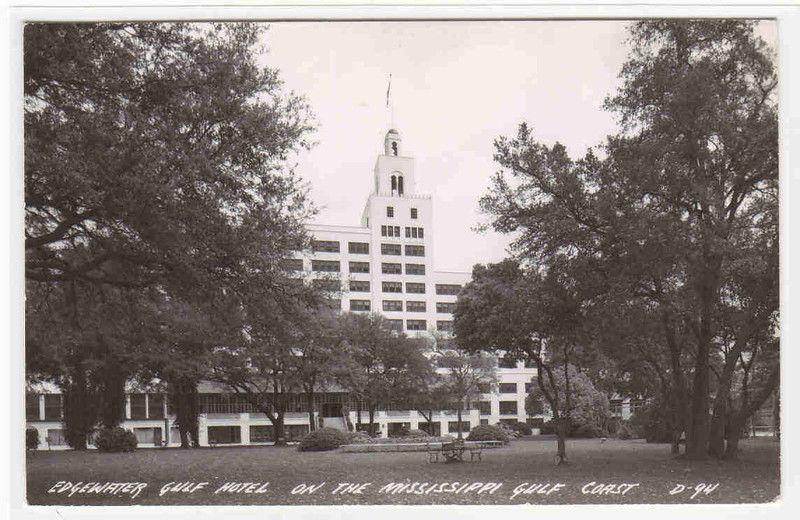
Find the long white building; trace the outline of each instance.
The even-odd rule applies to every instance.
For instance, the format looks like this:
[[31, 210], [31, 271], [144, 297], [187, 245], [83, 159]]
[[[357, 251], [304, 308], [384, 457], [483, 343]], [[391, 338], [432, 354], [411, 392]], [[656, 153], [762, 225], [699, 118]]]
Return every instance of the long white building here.
[[[470, 278], [470, 272], [438, 271], [434, 266], [433, 206], [431, 195], [418, 193], [414, 158], [405, 154], [400, 133], [392, 128], [385, 136], [383, 154], [377, 156], [372, 179], [372, 191], [365, 203], [360, 224], [352, 226], [316, 224], [308, 226], [314, 240], [311, 252], [298, 253], [289, 263], [290, 267], [341, 290], [340, 307], [342, 311], [382, 313], [396, 330], [411, 334], [424, 334], [429, 330], [452, 332], [454, 307], [459, 290]], [[200, 390], [199, 444], [247, 444], [268, 443], [271, 439], [271, 422], [262, 414], [256, 413], [249, 404], [211, 385], [204, 385]], [[543, 416], [529, 417], [525, 411], [525, 398], [536, 370], [519, 363], [509, 365], [501, 363], [498, 372], [499, 384], [487, 390], [463, 417], [465, 431], [479, 424], [494, 424], [500, 422], [528, 422], [536, 427], [544, 420]], [[179, 444], [180, 440], [166, 396], [157, 392], [132, 391], [127, 397], [125, 427], [135, 431], [141, 447]], [[40, 430], [40, 448], [55, 449], [65, 446], [61, 422], [61, 396], [54, 391], [43, 388], [28, 395], [27, 410], [28, 425]], [[458, 424], [454, 410], [435, 414], [429, 426], [415, 410], [381, 410], [375, 418], [383, 437], [404, 428], [424, 428], [437, 435], [454, 435]], [[345, 427], [346, 423], [356, 424], [356, 413], [348, 404], [348, 396], [343, 393], [321, 393], [316, 420], [328, 426]], [[291, 441], [309, 430], [304, 400], [297, 398], [296, 407], [286, 415], [287, 436]]]

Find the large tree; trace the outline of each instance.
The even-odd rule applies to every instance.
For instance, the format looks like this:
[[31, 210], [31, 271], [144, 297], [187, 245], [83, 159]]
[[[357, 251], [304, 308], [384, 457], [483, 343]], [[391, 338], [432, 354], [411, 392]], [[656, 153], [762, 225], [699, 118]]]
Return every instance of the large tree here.
[[[48, 301], [51, 309], [63, 308], [73, 319], [61, 323], [66, 336], [75, 338], [73, 356], [52, 356], [48, 364], [62, 364], [58, 382], [64, 388], [83, 387], [94, 364], [131, 368], [89, 345], [81, 335], [104, 317], [109, 327], [117, 317], [99, 310], [96, 316], [71, 310], [81, 298], [65, 297], [71, 294], [96, 294], [107, 286], [143, 295], [150, 290], [204, 312], [209, 302], [247, 291], [245, 282], [258, 272], [258, 283], [271, 293], [281, 293], [286, 274], [278, 264], [291, 251], [302, 249], [307, 240], [303, 224], [311, 210], [302, 187], [289, 162], [295, 152], [306, 147], [310, 128], [308, 108], [302, 98], [283, 90], [277, 70], [259, 65], [261, 28], [255, 24], [132, 23], [30, 24], [25, 27], [24, 58], [25, 127], [26, 276], [29, 294], [51, 293], [66, 296]], [[220, 329], [199, 343], [194, 336], [165, 338], [161, 355], [151, 347], [144, 350], [167, 363], [155, 372], [171, 380], [179, 395], [196, 382], [196, 374], [178, 374], [170, 355], [200, 357], [212, 347]], [[146, 341], [130, 347], [132, 353], [153, 342]], [[35, 357], [42, 359], [52, 350], [40, 349]], [[48, 325], [27, 321], [28, 329]], [[127, 372], [116, 377], [116, 390]], [[211, 314], [204, 321], [215, 324]]]
[[[665, 355], [676, 417], [683, 417], [689, 458], [704, 458], [710, 446], [713, 375], [721, 361], [718, 351], [730, 336], [719, 315], [729, 299], [725, 287], [730, 266], [739, 264], [743, 254], [740, 238], [744, 231], [776, 226], [777, 160], [776, 78], [769, 50], [754, 32], [754, 23], [743, 21], [658, 20], [631, 24], [631, 55], [621, 72], [622, 85], [617, 93], [606, 101], [606, 108], [620, 115], [621, 133], [609, 137], [600, 157], [591, 151], [578, 161], [570, 158], [561, 144], [550, 146], [537, 142], [529, 126], [522, 124], [516, 137], [497, 139], [495, 160], [503, 168], [481, 206], [492, 216], [494, 229], [518, 234], [513, 246], [516, 255], [545, 269], [566, 255], [579, 269], [567, 277], [583, 282], [590, 272], [598, 282], [593, 301], [641, 307], [661, 330], [659, 346]], [[760, 321], [762, 329], [774, 327], [775, 312]], [[763, 313], [759, 306], [747, 306], [752, 312]], [[769, 339], [770, 332], [753, 337]], [[777, 385], [777, 377], [765, 380]], [[721, 377], [722, 388], [729, 384]]]

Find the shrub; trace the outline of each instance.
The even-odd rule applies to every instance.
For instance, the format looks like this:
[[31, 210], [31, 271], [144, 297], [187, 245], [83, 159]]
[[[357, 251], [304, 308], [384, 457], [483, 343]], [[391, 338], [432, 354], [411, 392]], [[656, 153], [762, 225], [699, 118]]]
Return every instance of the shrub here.
[[406, 437], [413, 438], [425, 438], [430, 436], [428, 433], [423, 430], [417, 429], [410, 429], [407, 433]]
[[39, 434], [37, 428], [26, 428], [26, 449], [30, 450], [34, 450], [38, 448], [39, 444]]
[[368, 433], [361, 431], [353, 431], [355, 432], [350, 432], [349, 437], [349, 443], [360, 443], [367, 442], [372, 438]]
[[510, 438], [505, 429], [496, 425], [478, 425], [471, 430], [466, 440], [471, 441], [502, 441], [504, 444], [509, 442]]
[[573, 429], [570, 433], [570, 437], [581, 438], [595, 438], [602, 437], [606, 436], [606, 432], [598, 426], [590, 424], [582, 424]]
[[509, 439], [519, 437], [519, 433], [510, 425], [504, 422], [500, 422], [494, 425], [494, 426], [501, 429], [507, 435]]
[[627, 421], [625, 421], [620, 423], [619, 427], [616, 433], [617, 437], [622, 440], [628, 440], [640, 437], [639, 436], [638, 433], [634, 427]]
[[540, 434], [547, 435], [555, 435], [557, 432], [557, 424], [553, 419], [547, 421], [541, 426], [540, 430]]
[[638, 437], [644, 437], [647, 443], [670, 443], [672, 439], [672, 422], [670, 416], [669, 408], [656, 401], [637, 410], [631, 418], [630, 424], [634, 430], [638, 433]]
[[511, 428], [521, 436], [528, 436], [532, 435], [532, 428], [529, 424], [521, 422], [511, 423]]
[[133, 452], [137, 446], [137, 439], [133, 432], [120, 427], [113, 428], [103, 428], [98, 431], [94, 439], [94, 444], [99, 451], [104, 452]]
[[336, 449], [342, 445], [349, 443], [351, 438], [351, 433], [342, 431], [332, 428], [321, 428], [310, 433], [302, 438], [298, 446], [298, 451], [326, 451]]

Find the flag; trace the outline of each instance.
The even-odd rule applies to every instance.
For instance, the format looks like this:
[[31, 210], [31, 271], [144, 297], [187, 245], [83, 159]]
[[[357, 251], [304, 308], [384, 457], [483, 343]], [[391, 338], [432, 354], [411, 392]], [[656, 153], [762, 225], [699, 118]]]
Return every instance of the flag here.
[[388, 83], [386, 95], [386, 106], [388, 109], [389, 105], [390, 94], [391, 84], [391, 74], [389, 74], [389, 78]]

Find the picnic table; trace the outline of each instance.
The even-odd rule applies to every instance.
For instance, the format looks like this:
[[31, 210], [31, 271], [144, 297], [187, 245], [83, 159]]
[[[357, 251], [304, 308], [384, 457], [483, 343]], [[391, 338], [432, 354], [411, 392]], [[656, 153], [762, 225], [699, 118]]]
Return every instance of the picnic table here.
[[445, 462], [463, 462], [465, 452], [469, 452], [470, 456], [470, 461], [474, 461], [477, 456], [477, 460], [482, 460], [482, 455], [483, 443], [477, 442], [466, 444], [463, 439], [458, 439], [453, 441], [441, 443], [441, 446], [436, 446], [429, 443], [426, 446], [428, 457], [428, 462], [438, 462], [440, 454]]

